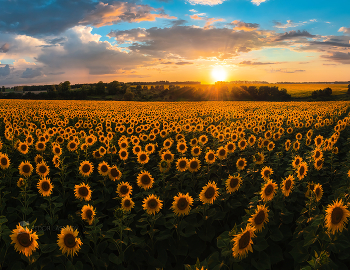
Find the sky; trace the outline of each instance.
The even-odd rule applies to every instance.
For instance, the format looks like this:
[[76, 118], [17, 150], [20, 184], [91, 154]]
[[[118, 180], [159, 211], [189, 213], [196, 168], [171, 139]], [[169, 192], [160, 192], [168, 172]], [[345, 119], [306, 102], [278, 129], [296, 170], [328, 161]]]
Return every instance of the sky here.
[[240, 80], [278, 82], [286, 81], [291, 82], [346, 81], [350, 79], [350, 1], [346, 0], [295, 0], [291, 1], [279, 0], [142, 0], [128, 1], [61, 0], [0, 0], [0, 86], [55, 84], [69, 80], [71, 84], [119, 81], [124, 82], [176, 81], [199, 81], [205, 85], [219, 81], [231, 81]]

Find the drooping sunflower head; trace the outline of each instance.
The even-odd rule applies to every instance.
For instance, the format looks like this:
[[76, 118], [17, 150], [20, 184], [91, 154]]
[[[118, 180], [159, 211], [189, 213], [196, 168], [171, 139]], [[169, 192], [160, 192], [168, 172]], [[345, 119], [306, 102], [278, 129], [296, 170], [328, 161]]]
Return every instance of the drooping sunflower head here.
[[350, 212], [347, 208], [347, 206], [343, 204], [342, 200], [336, 200], [326, 208], [325, 225], [327, 229], [331, 234], [335, 234], [337, 231], [342, 232], [343, 228], [344, 229], [345, 225], [348, 221], [348, 217], [350, 216]]
[[282, 182], [281, 189], [282, 189], [282, 193], [283, 193], [285, 197], [288, 197], [294, 187], [294, 177], [291, 175], [289, 175], [289, 176], [285, 178]]
[[323, 158], [318, 158], [320, 159], [316, 159], [314, 162], [314, 166], [316, 170], [321, 170], [323, 166], [323, 160], [324, 162]]
[[234, 242], [232, 250], [233, 252], [233, 257], [236, 258], [242, 259], [246, 257], [249, 251], [253, 252], [252, 246], [253, 242], [252, 240], [255, 236], [255, 231], [256, 229], [250, 224], [249, 223], [244, 231], [243, 228], [241, 233], [236, 235], [232, 241]]
[[84, 160], [86, 161], [81, 162], [79, 168], [79, 172], [82, 176], [87, 177], [89, 177], [92, 173], [94, 168], [92, 163], [88, 161]]
[[145, 171], [141, 171], [137, 178], [137, 182], [138, 186], [146, 190], [153, 187], [154, 179], [149, 172]]
[[132, 192], [132, 186], [127, 182], [122, 182], [118, 184], [117, 188], [117, 192], [119, 196], [120, 197], [131, 196]]
[[314, 187], [313, 191], [315, 194], [316, 200], [317, 202], [321, 200], [323, 193], [323, 189], [321, 184], [316, 184]]
[[38, 182], [37, 187], [39, 191], [40, 194], [45, 197], [46, 196], [50, 196], [53, 190], [54, 186], [52, 184], [50, 179], [44, 177]]
[[52, 160], [53, 163], [56, 168], [58, 168], [60, 164], [60, 157], [56, 155], [55, 154]]
[[163, 205], [162, 200], [161, 200], [156, 196], [154, 194], [150, 194], [148, 197], [143, 200], [143, 209], [146, 210], [147, 214], [151, 215], [152, 214], [154, 215], [159, 212]]
[[183, 215], [188, 215], [190, 211], [191, 207], [193, 203], [193, 199], [188, 193], [186, 194], [178, 193], [178, 195], [174, 197], [174, 200], [172, 204], [172, 208], [175, 214], [180, 216]]
[[272, 200], [278, 188], [277, 184], [275, 183], [271, 180], [269, 180], [269, 181], [265, 183], [260, 193], [261, 194], [261, 198], [265, 201], [269, 201]]
[[75, 197], [80, 200], [84, 200], [87, 201], [91, 200], [92, 190], [91, 192], [90, 186], [84, 183], [79, 184], [81, 185], [75, 185]]
[[242, 178], [238, 175], [236, 176], [232, 176], [230, 175], [226, 181], [225, 183], [226, 187], [227, 194], [228, 193], [236, 192], [239, 188], [242, 182]]
[[260, 232], [264, 226], [264, 224], [268, 222], [269, 221], [268, 216], [268, 211], [269, 213], [268, 207], [265, 207], [265, 205], [258, 205], [256, 210], [254, 214], [249, 218], [248, 223], [252, 224], [253, 227], [255, 227], [257, 232]]
[[12, 234], [10, 236], [11, 240], [13, 241], [10, 243], [15, 245], [14, 247], [16, 251], [23, 254], [27, 257], [31, 256], [32, 254], [39, 246], [36, 240], [38, 239], [36, 232], [33, 232], [27, 228], [28, 227], [24, 228], [22, 226], [18, 225], [16, 225], [16, 229], [12, 230]]
[[96, 214], [94, 207], [88, 204], [89, 205], [84, 205], [81, 210], [81, 218], [89, 223], [89, 225], [92, 225], [94, 218]]
[[110, 168], [108, 172], [108, 175], [109, 179], [113, 181], [120, 180], [122, 176], [122, 174], [119, 169], [118, 169], [116, 165], [115, 165], [111, 167]]
[[301, 163], [297, 170], [297, 176], [299, 180], [302, 180], [306, 175], [308, 170], [307, 163], [305, 162], [301, 162]]
[[60, 233], [58, 237], [57, 243], [60, 248], [61, 251], [62, 249], [62, 253], [72, 257], [79, 251], [82, 244], [81, 240], [77, 237], [78, 235], [78, 231], [73, 229], [73, 227], [67, 225], [65, 228], [62, 228]]
[[285, 150], [288, 151], [289, 151], [289, 150], [291, 146], [291, 142], [288, 138], [288, 140], [286, 140], [285, 145]]
[[259, 152], [257, 153], [253, 156], [253, 161], [257, 164], [263, 164], [265, 157], [263, 153]]
[[195, 172], [199, 170], [201, 166], [200, 161], [200, 160], [194, 157], [195, 158], [192, 158], [189, 162], [188, 166], [188, 170], [191, 172]]
[[212, 204], [219, 195], [219, 191], [218, 193], [219, 188], [217, 186], [215, 182], [209, 182], [207, 185], [202, 188], [202, 190], [199, 195], [199, 199], [205, 204]]

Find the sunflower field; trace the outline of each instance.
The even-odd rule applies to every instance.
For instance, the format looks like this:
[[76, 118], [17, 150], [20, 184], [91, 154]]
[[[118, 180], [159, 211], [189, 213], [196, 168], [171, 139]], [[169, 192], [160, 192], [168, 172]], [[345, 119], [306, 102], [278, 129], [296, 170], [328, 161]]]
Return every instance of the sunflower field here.
[[0, 100], [0, 269], [238, 269], [346, 269], [350, 264], [349, 199], [350, 179], [350, 102], [344, 102], [183, 102], [115, 102]]

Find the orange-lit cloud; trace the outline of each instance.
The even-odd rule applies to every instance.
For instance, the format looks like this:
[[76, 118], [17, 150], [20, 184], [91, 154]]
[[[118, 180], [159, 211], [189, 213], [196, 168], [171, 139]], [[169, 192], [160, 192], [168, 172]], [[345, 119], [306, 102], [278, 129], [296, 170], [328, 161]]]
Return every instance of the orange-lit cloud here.
[[220, 4], [221, 4], [226, 0], [186, 0], [192, 5], [207, 5], [212, 6]]
[[237, 20], [231, 22], [231, 25], [235, 25], [235, 27], [233, 29], [237, 31], [254, 31], [258, 29], [259, 28], [259, 24], [255, 23], [247, 23]]
[[252, 3], [258, 6], [262, 3], [268, 1], [266, 0], [251, 0]]
[[125, 2], [116, 2], [112, 4], [104, 3], [100, 2], [93, 11], [88, 14], [84, 19], [79, 22], [82, 24], [91, 24], [97, 27], [116, 24], [124, 21], [130, 23], [135, 22], [150, 21], [154, 21], [158, 18], [173, 19], [177, 19], [177, 17], [171, 16], [165, 14], [163, 9], [158, 9], [151, 7], [148, 5], [137, 5], [133, 3]]

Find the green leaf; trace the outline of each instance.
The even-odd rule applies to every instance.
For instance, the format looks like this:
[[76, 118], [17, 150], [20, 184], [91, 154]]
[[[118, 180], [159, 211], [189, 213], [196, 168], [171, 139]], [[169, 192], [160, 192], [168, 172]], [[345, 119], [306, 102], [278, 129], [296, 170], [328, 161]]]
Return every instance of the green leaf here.
[[108, 257], [109, 261], [115, 264], [120, 265], [122, 262], [122, 260], [117, 256], [113, 253], [110, 253]]
[[271, 264], [269, 255], [264, 252], [260, 252], [259, 255], [258, 260], [252, 259], [252, 265], [259, 270], [271, 269]]
[[253, 239], [253, 248], [258, 251], [262, 251], [266, 249], [269, 245], [267, 241], [264, 238], [260, 237], [262, 238], [258, 238], [254, 241]]
[[41, 248], [42, 253], [50, 253], [54, 251], [58, 247], [57, 243], [54, 243], [50, 244], [44, 244], [40, 245], [40, 250]]

